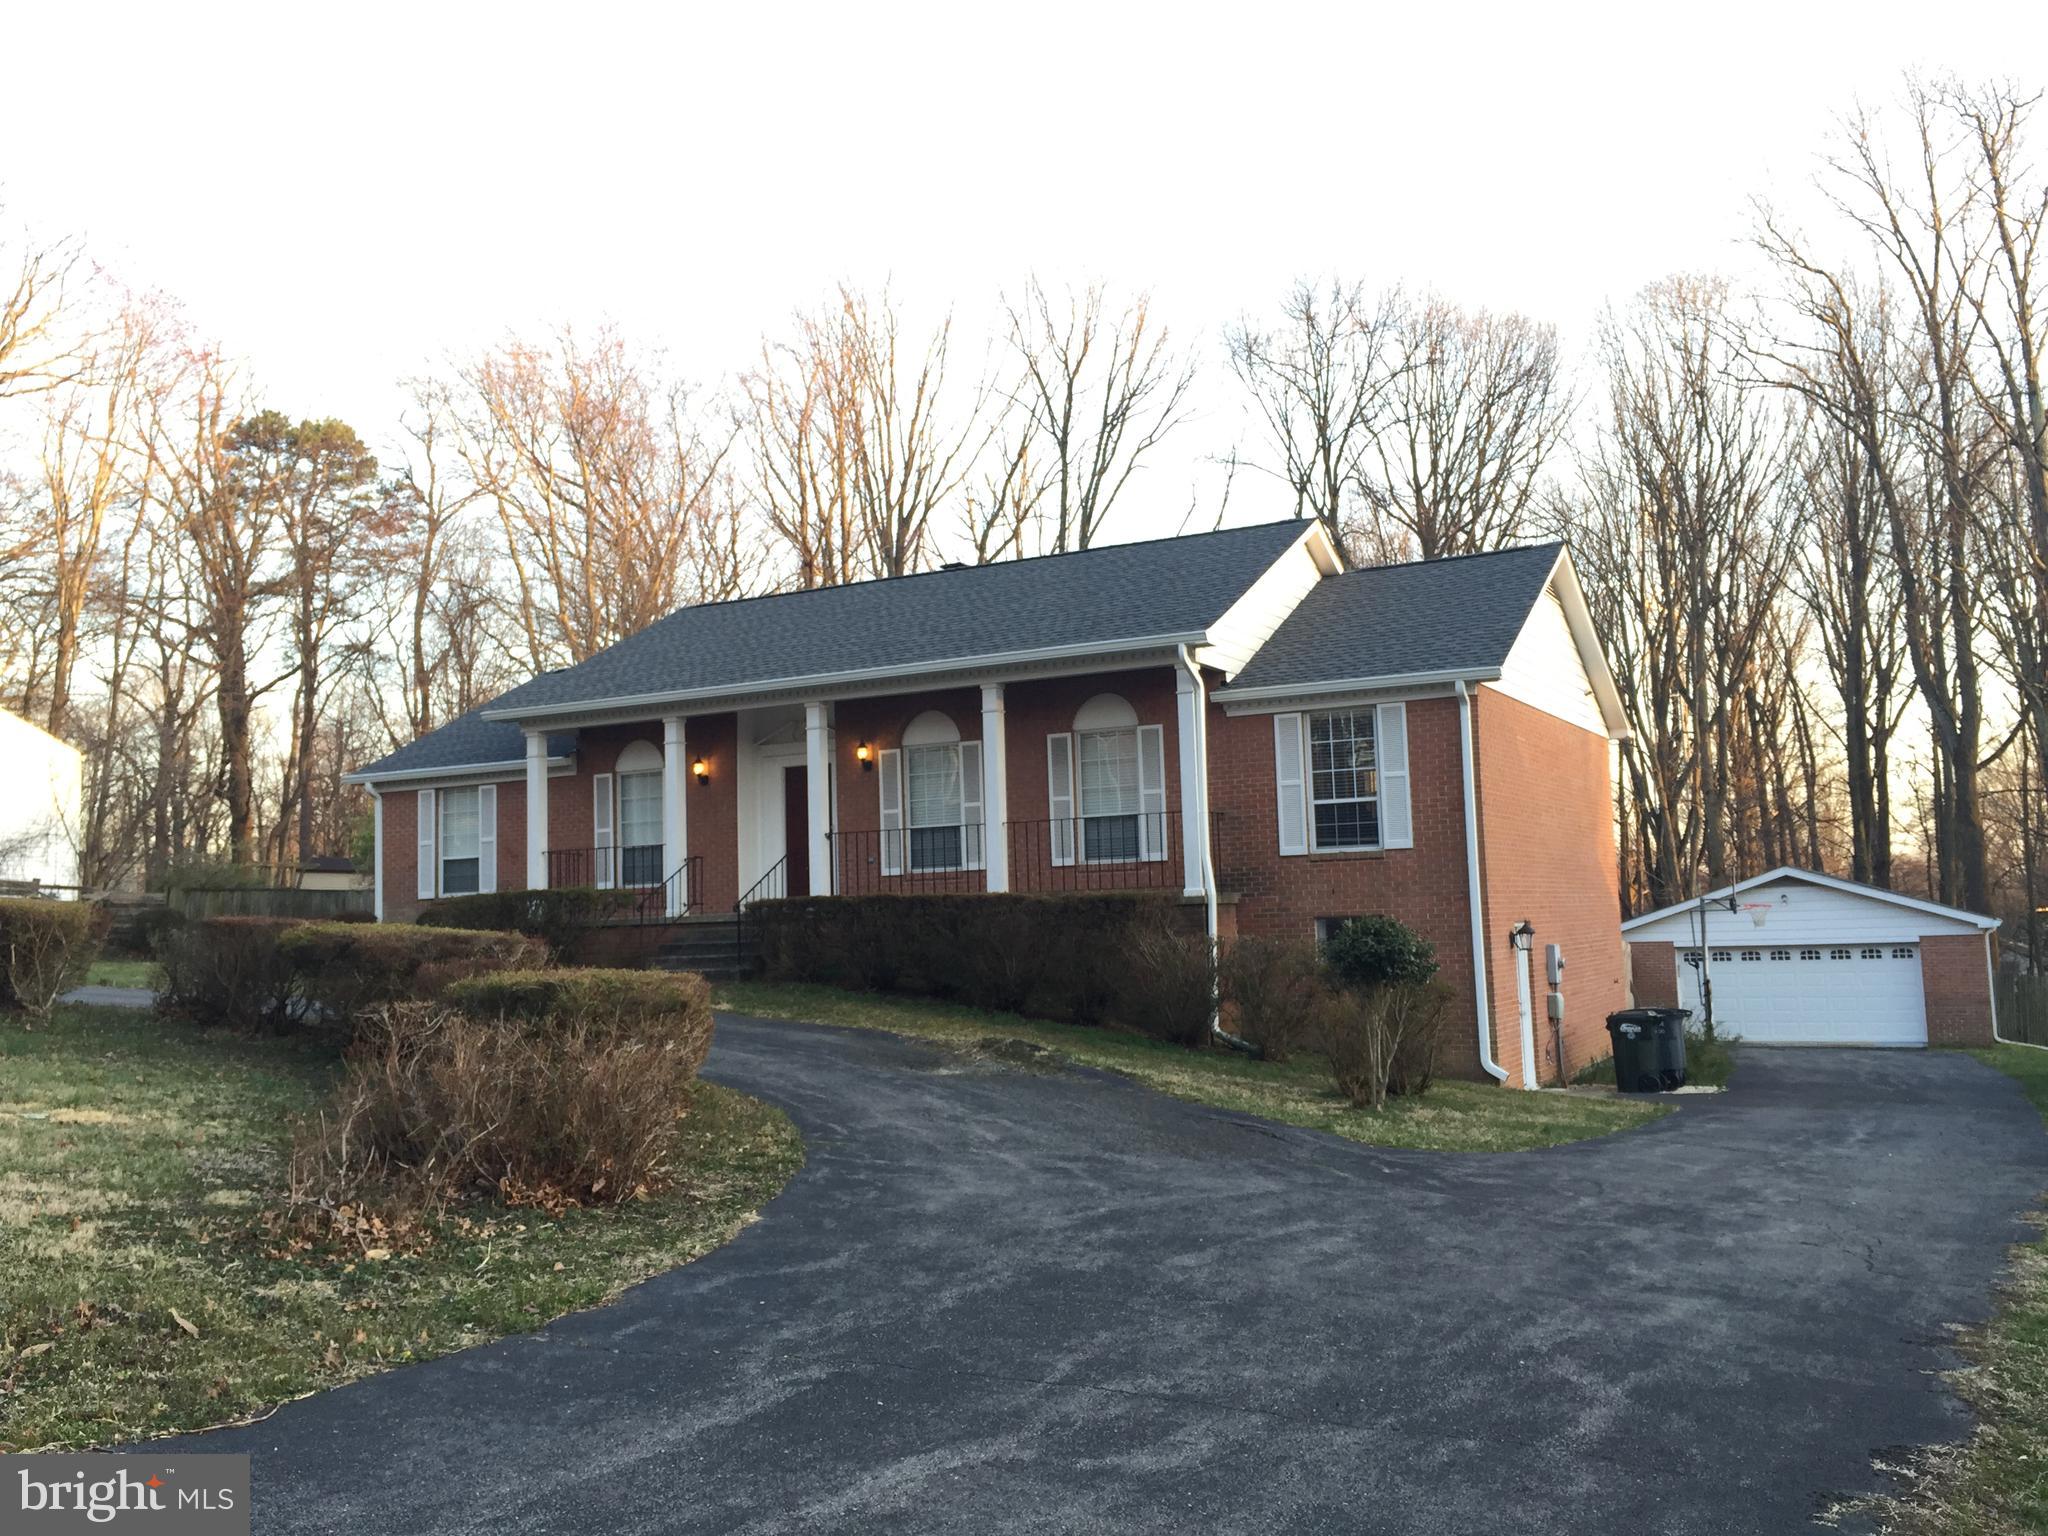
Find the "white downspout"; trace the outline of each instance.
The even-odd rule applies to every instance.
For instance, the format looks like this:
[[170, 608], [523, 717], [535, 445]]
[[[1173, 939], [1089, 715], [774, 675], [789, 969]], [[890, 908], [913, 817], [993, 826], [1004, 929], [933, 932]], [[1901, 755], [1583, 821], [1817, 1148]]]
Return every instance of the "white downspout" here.
[[[1200, 868], [1205, 911], [1205, 932], [1212, 963], [1218, 958], [1218, 897], [1208, 823], [1209, 787], [1208, 735], [1205, 682], [1185, 643], [1176, 646], [1181, 665], [1187, 670], [1194, 684], [1196, 763], [1201, 842]], [[1212, 989], [1210, 1026], [1213, 1037], [1235, 1049], [1250, 1051], [1254, 1047], [1220, 1028], [1220, 998]], [[1182, 773], [1186, 773], [1190, 765], [1182, 764]], [[1183, 827], [1184, 839], [1190, 830]]]
[[1509, 1073], [1493, 1057], [1486, 962], [1486, 947], [1479, 858], [1479, 842], [1470, 695], [1466, 682], [1461, 678], [1454, 683], [1459, 709], [1468, 890], [1479, 1055], [1482, 1068], [1493, 1078], [1504, 1083]]

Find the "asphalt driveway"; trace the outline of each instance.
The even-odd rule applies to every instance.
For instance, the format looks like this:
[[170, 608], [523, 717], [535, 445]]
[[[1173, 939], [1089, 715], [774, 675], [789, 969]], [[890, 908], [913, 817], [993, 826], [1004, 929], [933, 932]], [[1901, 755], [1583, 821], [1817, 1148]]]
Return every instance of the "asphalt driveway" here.
[[2048, 1180], [2048, 1137], [2015, 1086], [1975, 1061], [1944, 1053], [1746, 1051], [1731, 1094], [1695, 1100], [1646, 1131], [1546, 1152], [1486, 1157], [1376, 1151], [1171, 1101], [1106, 1076], [989, 1067], [886, 1036], [725, 1018], [710, 1075], [788, 1107], [807, 1137], [809, 1165], [757, 1223], [726, 1249], [545, 1330], [297, 1402], [261, 1424], [194, 1438], [189, 1448], [255, 1453], [257, 1529], [302, 1532], [989, 1532], [993, 1531], [1770, 1532], [1801, 1529], [1832, 1495], [1875, 1488], [1874, 1451], [1961, 1437], [1969, 1421], [1934, 1373], [1954, 1364], [1949, 1327], [1985, 1317], [2006, 1248]]

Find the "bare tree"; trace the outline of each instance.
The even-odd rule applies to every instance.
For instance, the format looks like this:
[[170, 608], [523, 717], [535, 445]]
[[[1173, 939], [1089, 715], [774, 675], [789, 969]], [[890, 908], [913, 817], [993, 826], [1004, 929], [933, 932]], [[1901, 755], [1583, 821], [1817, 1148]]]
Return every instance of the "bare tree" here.
[[0, 398], [47, 390], [75, 378], [83, 365], [76, 338], [71, 332], [72, 313], [85, 270], [81, 245], [70, 239], [41, 242], [27, 235], [12, 252], [0, 246]]
[[531, 668], [578, 661], [653, 623], [681, 603], [720, 600], [742, 592], [750, 572], [740, 541], [739, 500], [724, 465], [733, 434], [703, 429], [684, 386], [660, 379], [656, 359], [638, 357], [609, 330], [587, 345], [566, 329], [544, 347], [514, 341], [461, 372], [460, 452], [469, 480], [497, 516], [514, 582], [512, 605]]
[[1317, 517], [1340, 549], [1356, 542], [1353, 516], [1360, 462], [1382, 424], [1398, 294], [1368, 298], [1362, 284], [1332, 279], [1324, 287], [1300, 281], [1283, 302], [1281, 324], [1269, 328], [1241, 320], [1227, 336], [1232, 368], [1251, 396], [1278, 462], [1269, 469], [1293, 489], [1296, 515]]
[[1382, 423], [1361, 463], [1362, 490], [1368, 515], [1378, 523], [1370, 541], [1383, 549], [1433, 559], [1506, 547], [1518, 540], [1534, 507], [1543, 470], [1564, 434], [1570, 412], [1555, 329], [1516, 314], [1468, 313], [1434, 296], [1397, 307]]
[[[1105, 290], [1099, 283], [1056, 300], [1034, 274], [1017, 303], [1005, 303], [1010, 343], [1023, 375], [1010, 399], [1024, 414], [1041, 452], [1036, 457], [1044, 489], [1036, 507], [1051, 518], [1041, 545], [1052, 552], [1089, 548], [1099, 535], [1121, 493], [1162, 440], [1185, 421], [1195, 365], [1170, 351], [1168, 329], [1153, 321], [1149, 294], [1140, 293], [1115, 314], [1107, 313]], [[1021, 449], [1009, 461], [1020, 463]]]

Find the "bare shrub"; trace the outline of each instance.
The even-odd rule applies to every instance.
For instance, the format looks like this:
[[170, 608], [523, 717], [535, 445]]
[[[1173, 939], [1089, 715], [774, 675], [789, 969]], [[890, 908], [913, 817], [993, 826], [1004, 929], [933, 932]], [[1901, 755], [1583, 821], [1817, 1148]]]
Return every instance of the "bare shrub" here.
[[108, 929], [105, 910], [87, 903], [31, 898], [0, 900], [0, 1006], [18, 1007], [32, 1019], [47, 1017], [60, 995], [83, 983]]
[[490, 1192], [511, 1203], [549, 1207], [617, 1203], [660, 1189], [674, 1176], [671, 1159], [700, 1057], [692, 1038], [569, 1020], [477, 1019], [435, 1004], [403, 1003], [372, 1010], [362, 1017], [331, 1109], [298, 1129], [291, 1164], [293, 1199], [301, 1205], [410, 1208]]
[[1136, 926], [1129, 935], [1123, 965], [1115, 981], [1114, 1012], [1119, 1021], [1153, 1038], [1196, 1049], [1208, 1044], [1214, 1012], [1215, 968], [1211, 949], [1205, 937], [1183, 933], [1166, 920]]
[[453, 982], [491, 972], [532, 969], [547, 962], [545, 940], [517, 932], [399, 925], [314, 922], [297, 924], [278, 936], [281, 952], [298, 977], [303, 996], [335, 1020], [348, 1021], [368, 1009], [395, 1002], [436, 1000]]
[[158, 996], [159, 1010], [199, 1024], [217, 1024], [243, 1030], [266, 1029], [281, 1032], [297, 1019], [300, 994], [297, 973], [278, 945], [282, 933], [298, 924], [296, 919], [246, 916], [222, 916], [160, 929], [156, 936], [156, 956], [164, 984]]
[[1392, 982], [1368, 989], [1338, 988], [1329, 993], [1315, 1015], [1315, 1038], [1329, 1065], [1335, 1086], [1355, 1107], [1383, 1109], [1390, 1094], [1425, 1092], [1433, 1077], [1449, 992], [1440, 982]]
[[1231, 1008], [1230, 1028], [1257, 1051], [1261, 1059], [1281, 1063], [1306, 1043], [1329, 990], [1317, 949], [1312, 942], [1242, 936], [1232, 942], [1222, 956], [1219, 976], [1222, 993]]

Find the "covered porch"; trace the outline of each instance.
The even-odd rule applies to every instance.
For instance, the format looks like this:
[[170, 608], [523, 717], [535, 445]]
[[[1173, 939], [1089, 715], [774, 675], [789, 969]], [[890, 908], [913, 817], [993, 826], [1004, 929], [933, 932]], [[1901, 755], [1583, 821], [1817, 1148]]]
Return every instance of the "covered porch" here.
[[794, 895], [1175, 890], [1194, 897], [1206, 889], [1209, 849], [1205, 762], [1206, 679], [1179, 663], [1038, 676], [966, 678], [942, 688], [765, 701], [691, 713], [579, 720], [574, 771], [549, 773], [548, 738], [567, 722], [525, 722], [525, 883], [528, 889], [576, 886], [641, 890], [648, 910], [670, 917], [733, 911], [757, 901]]

